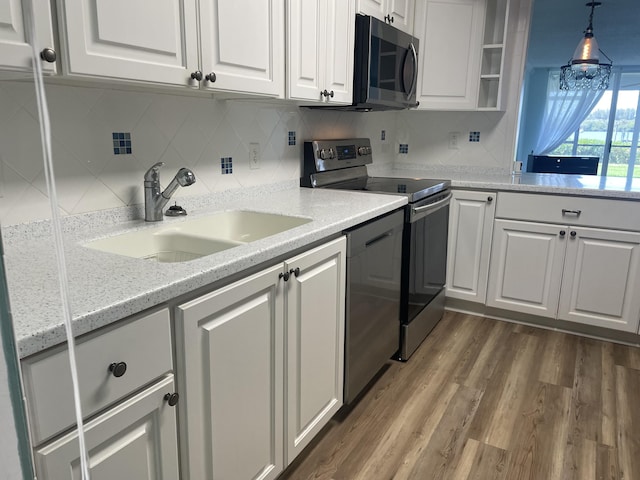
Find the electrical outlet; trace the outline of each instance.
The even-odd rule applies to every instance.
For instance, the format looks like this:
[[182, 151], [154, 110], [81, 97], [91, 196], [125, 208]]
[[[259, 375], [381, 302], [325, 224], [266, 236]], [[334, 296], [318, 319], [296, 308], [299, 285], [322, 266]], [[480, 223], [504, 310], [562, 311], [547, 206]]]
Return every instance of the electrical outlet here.
[[260, 169], [260, 143], [249, 143], [249, 153], [250, 169]]
[[451, 149], [459, 149], [460, 136], [460, 132], [450, 132], [449, 135], [448, 144], [448, 148]]

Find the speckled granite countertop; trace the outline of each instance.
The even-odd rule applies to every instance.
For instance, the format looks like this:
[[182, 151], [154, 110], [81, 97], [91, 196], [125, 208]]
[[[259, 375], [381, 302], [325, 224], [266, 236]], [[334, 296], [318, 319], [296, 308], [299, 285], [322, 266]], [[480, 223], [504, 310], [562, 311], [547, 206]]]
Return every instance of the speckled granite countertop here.
[[[189, 218], [227, 210], [243, 209], [313, 218], [312, 222], [283, 233], [189, 262], [162, 264], [90, 250], [79, 245], [87, 241], [150, 226], [141, 219], [141, 209], [124, 209], [63, 218], [71, 308], [75, 334], [79, 335], [165, 302], [318, 241], [406, 204], [406, 197], [331, 190], [297, 188], [290, 184], [286, 186], [254, 188], [251, 193], [233, 191], [212, 195], [204, 199], [185, 197], [181, 203], [190, 213]], [[25, 357], [65, 341], [54, 248], [48, 221], [2, 228], [13, 322], [20, 356]], [[453, 188], [480, 189], [576, 195], [609, 198], [640, 200], [640, 178], [628, 184], [622, 178], [547, 174], [530, 174], [512, 175], [499, 169], [405, 167], [372, 174], [400, 177], [451, 178]], [[185, 220], [166, 218], [165, 223]]]
[[[213, 195], [205, 203], [195, 204], [186, 196], [181, 202], [190, 214], [187, 219], [220, 211], [243, 209], [312, 218], [311, 222], [279, 234], [192, 261], [181, 263], [158, 263], [100, 252], [80, 246], [86, 241], [150, 226], [142, 220], [133, 220], [128, 217], [139, 218], [140, 212], [105, 212], [63, 218], [70, 301], [75, 335], [79, 335], [165, 302], [318, 241], [406, 204], [406, 198], [401, 196], [303, 188], [289, 186], [279, 191], [261, 191], [255, 188], [250, 194], [228, 193]], [[14, 327], [19, 353], [22, 358], [65, 341], [54, 248], [49, 222], [37, 222], [31, 225], [4, 227], [2, 232], [5, 252], [5, 262]], [[181, 222], [183, 218], [166, 218], [163, 222]]]
[[640, 178], [636, 178], [631, 183], [627, 183], [625, 178], [581, 175], [538, 174], [526, 173], [515, 175], [499, 169], [484, 169], [469, 167], [462, 168], [432, 167], [421, 167], [414, 165], [394, 168], [390, 173], [391, 176], [400, 177], [409, 176], [414, 177], [450, 179], [454, 188], [485, 189], [505, 191], [530, 192], [575, 195], [609, 198], [640, 200]]

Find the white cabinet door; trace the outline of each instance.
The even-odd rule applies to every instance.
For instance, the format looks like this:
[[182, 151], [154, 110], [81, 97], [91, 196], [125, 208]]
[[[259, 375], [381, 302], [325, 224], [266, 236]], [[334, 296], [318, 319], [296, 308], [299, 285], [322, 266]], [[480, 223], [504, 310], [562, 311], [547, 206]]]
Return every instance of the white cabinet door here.
[[379, 20], [384, 21], [384, 18], [387, 13], [387, 6], [388, 0], [358, 0], [357, 8], [359, 13], [372, 16], [379, 19]]
[[[175, 406], [170, 406], [164, 397], [175, 392], [173, 375], [169, 375], [158, 383], [118, 405], [95, 419], [85, 424], [85, 439], [89, 456], [89, 469], [92, 480], [134, 479], [139, 480], [173, 480], [178, 478], [177, 432]], [[50, 444], [37, 450], [34, 455], [38, 479], [49, 480], [81, 480], [81, 476], [77, 432], [73, 431]]]
[[328, 0], [323, 2], [328, 7], [326, 26], [326, 40], [322, 46], [325, 58], [324, 64], [325, 70], [325, 79], [323, 88], [330, 92], [330, 96], [324, 98], [330, 103], [339, 104], [351, 104], [353, 100], [353, 80], [354, 58], [355, 26], [355, 0]]
[[200, 0], [200, 13], [202, 72], [210, 80], [203, 80], [202, 86], [220, 90], [238, 92], [248, 92], [284, 98], [285, 67], [284, 63], [285, 37], [285, 22], [284, 0], [267, 0], [257, 2], [253, 0]]
[[391, 25], [411, 35], [414, 31], [414, 13], [416, 2], [416, 0], [387, 0], [388, 6], [388, 14], [391, 18]]
[[[21, 0], [1, 0], [0, 5], [0, 70], [32, 71], [32, 50], [27, 38], [27, 19], [24, 13]], [[34, 23], [38, 40], [42, 48], [54, 48], [51, 11], [49, 1], [44, 2], [34, 2], [37, 9], [34, 13]], [[55, 63], [42, 62], [43, 71], [47, 73], [56, 73]]]
[[287, 270], [293, 272], [287, 284], [287, 300], [286, 304], [287, 324], [287, 464], [289, 464], [340, 408], [343, 401], [343, 383], [346, 241], [343, 237], [285, 262]]
[[283, 281], [278, 278], [283, 266], [278, 265], [177, 307], [176, 330], [182, 363], [179, 362], [181, 402], [181, 428], [183, 468], [183, 478], [200, 479], [275, 479], [283, 468], [283, 394], [284, 390], [283, 327]]
[[168, 0], [160, 2], [150, 2], [146, 0], [67, 0], [58, 3], [60, 31], [64, 51], [61, 56], [64, 73], [72, 75], [85, 75], [168, 84], [185, 85], [191, 83], [190, 72], [197, 70], [198, 58], [196, 10], [195, 3], [190, 0]]
[[[354, 30], [355, 0], [319, 0], [313, 1], [289, 0], [287, 13], [288, 41], [288, 98], [340, 104], [352, 104], [354, 52]], [[322, 94], [326, 90], [330, 95]]]
[[289, 0], [287, 12], [288, 44], [288, 60], [287, 64], [288, 84], [288, 97], [294, 99], [301, 99], [321, 101], [325, 98], [321, 93], [324, 88], [324, 63], [323, 58], [325, 22], [325, 2], [304, 0]]
[[411, 35], [413, 33], [414, 21], [414, 13], [416, 0], [358, 0], [357, 11], [363, 14], [372, 16], [393, 26]]
[[485, 0], [428, 0], [416, 2], [416, 36], [420, 39], [417, 99], [420, 103], [418, 109], [467, 110], [477, 109], [479, 77], [485, 5]]
[[450, 210], [449, 231], [449, 242], [447, 264], [446, 296], [485, 304], [495, 207], [496, 192], [490, 192], [460, 191], [453, 191]]
[[640, 317], [640, 251], [640, 233], [608, 230], [570, 227], [562, 286], [558, 318], [596, 326], [637, 333]]
[[538, 223], [503, 220], [495, 220], [494, 225], [493, 242], [491, 255], [487, 305], [508, 310], [555, 318], [557, 313], [568, 227]]

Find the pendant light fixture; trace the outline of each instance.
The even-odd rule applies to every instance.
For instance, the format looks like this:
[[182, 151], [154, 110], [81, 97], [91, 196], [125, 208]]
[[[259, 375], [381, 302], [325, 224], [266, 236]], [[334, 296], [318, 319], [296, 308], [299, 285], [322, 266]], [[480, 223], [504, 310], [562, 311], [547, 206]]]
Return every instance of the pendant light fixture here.
[[[612, 61], [599, 47], [593, 33], [593, 16], [595, 7], [601, 5], [601, 2], [592, 2], [586, 3], [586, 6], [591, 8], [588, 27], [584, 33], [584, 37], [577, 46], [572, 58], [567, 65], [561, 67], [560, 84], [560, 90], [576, 90], [580, 89], [603, 90], [608, 88], [612, 65]], [[600, 52], [607, 60], [611, 63], [600, 63]]]

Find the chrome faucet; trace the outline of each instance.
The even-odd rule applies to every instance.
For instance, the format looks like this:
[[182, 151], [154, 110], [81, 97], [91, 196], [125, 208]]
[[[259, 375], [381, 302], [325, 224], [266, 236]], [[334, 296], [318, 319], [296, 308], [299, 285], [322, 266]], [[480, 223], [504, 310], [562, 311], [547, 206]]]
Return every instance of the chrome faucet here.
[[188, 186], [193, 184], [196, 180], [194, 173], [189, 168], [181, 168], [177, 173], [165, 190], [161, 192], [160, 185], [159, 169], [164, 165], [164, 162], [158, 162], [151, 167], [144, 175], [145, 213], [145, 221], [159, 221], [163, 220], [163, 209], [168, 201], [179, 186]]

